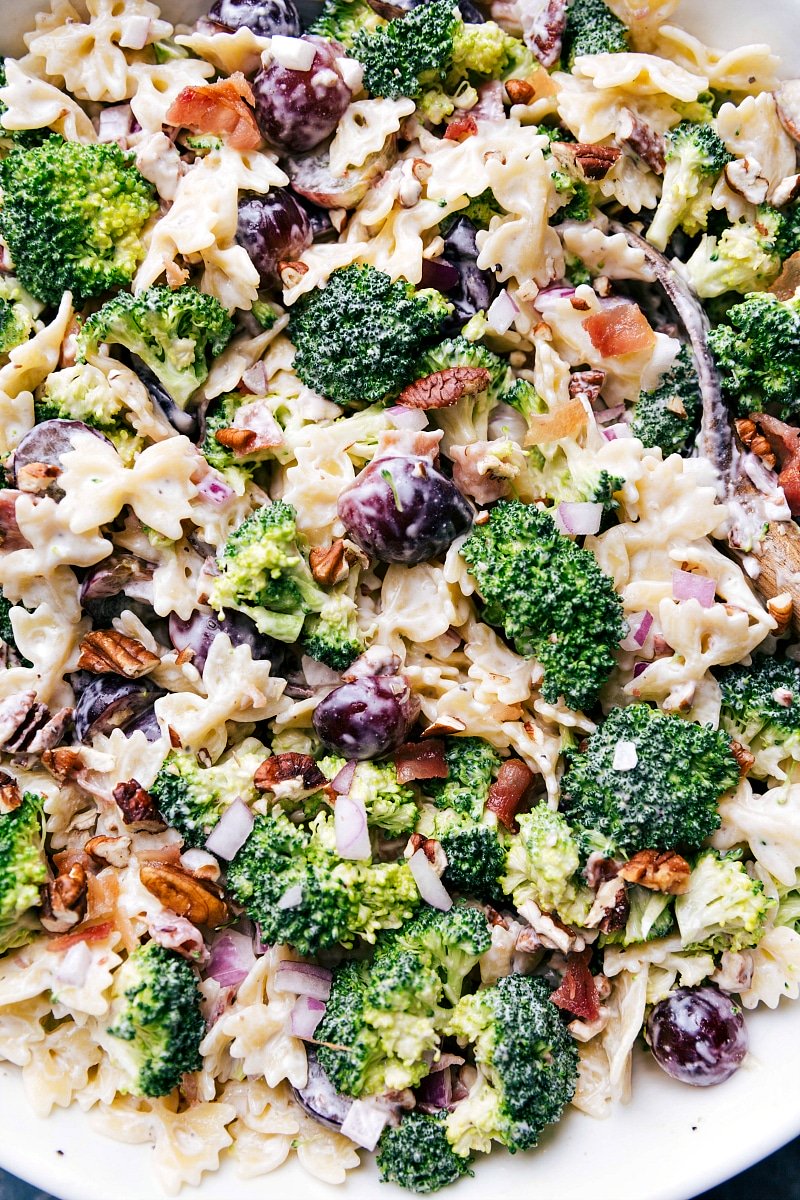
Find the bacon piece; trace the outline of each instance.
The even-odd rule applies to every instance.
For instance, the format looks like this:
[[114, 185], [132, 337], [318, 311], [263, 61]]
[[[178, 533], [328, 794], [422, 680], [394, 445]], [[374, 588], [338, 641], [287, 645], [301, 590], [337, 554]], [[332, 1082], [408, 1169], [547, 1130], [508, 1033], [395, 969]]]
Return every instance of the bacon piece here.
[[261, 145], [262, 137], [252, 110], [248, 105], [254, 105], [254, 97], [249, 84], [241, 72], [236, 72], [228, 78], [211, 84], [185, 87], [178, 95], [166, 113], [165, 122], [171, 125], [188, 128], [223, 138], [228, 145], [237, 150], [255, 150]]
[[567, 19], [567, 0], [523, 0], [518, 6], [524, 41], [544, 68], [549, 68], [555, 65], [561, 54], [563, 37]]
[[443, 740], [432, 738], [427, 740], [414, 743], [406, 743], [395, 752], [394, 759], [399, 783], [404, 784], [415, 780], [432, 779], [446, 779], [450, 773], [444, 754], [445, 749]]
[[591, 947], [587, 947], [579, 953], [570, 953], [567, 957], [567, 969], [561, 984], [550, 996], [551, 1001], [560, 1008], [566, 1010], [582, 1020], [593, 1021], [599, 1017], [598, 996], [597, 989], [589, 968], [589, 962], [592, 952]]
[[460, 142], [471, 136], [477, 134], [478, 128], [476, 120], [470, 115], [466, 114], [457, 117], [450, 121], [445, 130], [444, 135], [445, 139]]
[[652, 349], [655, 344], [655, 334], [648, 321], [637, 304], [630, 302], [621, 302], [609, 306], [585, 319], [582, 323], [595, 349], [605, 357], [617, 358]]
[[485, 806], [487, 810], [495, 813], [499, 822], [514, 833], [517, 829], [515, 815], [523, 797], [533, 781], [534, 775], [528, 766], [519, 759], [510, 759], [503, 763], [496, 779], [490, 787]]
[[563, 438], [576, 436], [588, 422], [586, 409], [579, 398], [573, 398], [569, 403], [565, 404], [552, 414], [534, 415], [530, 418], [528, 431], [524, 443], [526, 447], [559, 440]]
[[441, 430], [435, 432], [426, 430], [420, 432], [410, 429], [392, 429], [381, 432], [373, 461], [384, 457], [407, 456], [428, 457], [434, 463], [438, 456], [439, 443], [443, 435]]
[[21, 532], [16, 519], [16, 501], [22, 493], [18, 490], [3, 487], [0, 491], [0, 545], [5, 553], [30, 547], [30, 544]]
[[113, 921], [105, 921], [94, 924], [87, 924], [69, 933], [52, 938], [47, 943], [47, 951], [60, 952], [82, 941], [91, 942], [102, 940], [111, 934], [114, 929]]
[[749, 419], [767, 440], [776, 456], [780, 470], [778, 477], [778, 482], [783, 491], [793, 517], [800, 516], [800, 430], [787, 424], [774, 416], [764, 413], [752, 413]]

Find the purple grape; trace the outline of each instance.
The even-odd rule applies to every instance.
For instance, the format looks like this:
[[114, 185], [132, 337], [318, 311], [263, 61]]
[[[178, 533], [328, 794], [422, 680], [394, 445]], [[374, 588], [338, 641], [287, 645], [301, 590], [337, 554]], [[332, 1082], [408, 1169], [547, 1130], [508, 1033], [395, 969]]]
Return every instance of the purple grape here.
[[656, 1062], [669, 1075], [679, 1081], [701, 1087], [714, 1085], [725, 1081], [738, 1069], [747, 1053], [748, 1039], [741, 1009], [727, 996], [711, 985], [694, 988], [679, 988], [653, 1008], [647, 1023], [647, 1038]]
[[467, 217], [458, 217], [444, 238], [445, 244], [444, 259], [453, 265], [459, 276], [459, 281], [447, 294], [454, 306], [450, 324], [454, 330], [477, 313], [489, 307], [498, 290], [498, 284], [493, 272], [478, 268], [476, 261], [478, 256], [476, 237], [477, 229]]
[[340, 74], [335, 60], [343, 54], [341, 46], [314, 35], [305, 35], [303, 40], [314, 44], [316, 52], [310, 69], [303, 71], [286, 68], [275, 59], [257, 73], [252, 84], [257, 122], [265, 138], [278, 148], [299, 153], [312, 149], [332, 133], [350, 103], [352, 93]]
[[252, 658], [258, 660], [270, 659], [274, 673], [279, 670], [285, 657], [284, 648], [268, 637], [260, 633], [252, 620], [243, 613], [230, 611], [220, 620], [212, 612], [197, 610], [186, 622], [173, 613], [169, 619], [169, 634], [173, 647], [177, 650], [191, 649], [193, 653], [192, 663], [199, 671], [203, 670], [212, 644], [218, 634], [224, 633], [229, 637], [233, 646], [245, 644], [250, 646]]
[[359, 677], [334, 689], [320, 701], [313, 714], [313, 723], [316, 733], [327, 748], [349, 759], [365, 760], [383, 755], [397, 748], [406, 740], [408, 732], [418, 713], [419, 706], [403, 676], [373, 676]]
[[198, 436], [199, 426], [197, 416], [180, 408], [168, 393], [155, 374], [134, 354], [130, 354], [130, 366], [145, 386], [155, 406], [177, 431], [193, 440]]
[[308, 1064], [308, 1078], [305, 1087], [292, 1089], [297, 1102], [316, 1122], [336, 1132], [340, 1132], [342, 1124], [353, 1102], [336, 1092], [329, 1078], [319, 1063], [313, 1045], [306, 1045]]
[[306, 213], [288, 189], [276, 188], [263, 197], [252, 196], [242, 201], [239, 206], [236, 240], [245, 250], [258, 271], [262, 286], [279, 283], [279, 263], [297, 260], [312, 241], [311, 227]]
[[[89, 434], [109, 444], [108, 439], [99, 431], [80, 421], [55, 418], [44, 421], [38, 424], [24, 436], [13, 453], [9, 474], [10, 482], [16, 483], [17, 473], [21, 468], [33, 463], [39, 463], [60, 467], [62, 456], [75, 448], [74, 439], [76, 434]], [[47, 489], [45, 493], [59, 500], [64, 494], [56, 478]]]
[[459, 286], [461, 279], [461, 275], [457, 266], [449, 262], [443, 257], [431, 259], [423, 259], [420, 283], [420, 288], [433, 288], [444, 293], [449, 293]]
[[116, 674], [106, 674], [96, 677], [81, 690], [74, 712], [75, 733], [81, 742], [89, 742], [96, 733], [108, 733], [114, 728], [127, 726], [163, 695], [164, 691], [149, 679], [130, 680]]
[[152, 602], [152, 582], [155, 566], [132, 554], [122, 551], [111, 555], [94, 567], [90, 568], [83, 580], [80, 591], [80, 601], [82, 605], [92, 601], [106, 599], [122, 593], [132, 598], [142, 600], [148, 603]]
[[136, 732], [143, 732], [148, 742], [157, 742], [162, 735], [153, 704], [143, 710], [123, 727], [124, 734], [129, 737]]
[[301, 29], [300, 18], [294, 3], [290, 0], [215, 0], [208, 14], [208, 19], [230, 31], [245, 27], [250, 29], [257, 35], [267, 37], [279, 35], [293, 37], [299, 36]]
[[350, 535], [367, 553], [383, 562], [413, 564], [433, 559], [443, 553], [455, 539], [471, 527], [473, 515], [469, 503], [452, 482], [433, 467], [429, 459], [411, 456], [381, 458], [371, 463], [341, 495], [338, 504], [338, 512]]

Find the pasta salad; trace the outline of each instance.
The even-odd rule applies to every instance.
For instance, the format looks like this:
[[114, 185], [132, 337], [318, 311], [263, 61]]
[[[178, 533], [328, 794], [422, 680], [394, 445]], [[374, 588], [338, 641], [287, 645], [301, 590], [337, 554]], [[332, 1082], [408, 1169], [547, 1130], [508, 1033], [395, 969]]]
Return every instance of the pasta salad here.
[[174, 25], [146, 0], [54, 0], [0, 72], [0, 1060], [18, 1067], [35, 1114], [77, 1103], [102, 1135], [151, 1145], [158, 1187], [171, 1196], [229, 1160], [243, 1178], [271, 1173], [293, 1154], [312, 1176], [337, 1185], [374, 1150], [381, 1179], [426, 1194], [478, 1172], [487, 1152], [529, 1150], [572, 1108], [599, 1119], [630, 1098], [632, 1053], [639, 1042], [677, 1085], [722, 1085], [747, 1058], [746, 1011], [800, 996], [800, 534], [800, 81], [785, 81], [767, 44], [717, 51], [671, 23], [677, 0], [327, 0], [309, 25], [289, 0], [219, 0], [193, 25]]

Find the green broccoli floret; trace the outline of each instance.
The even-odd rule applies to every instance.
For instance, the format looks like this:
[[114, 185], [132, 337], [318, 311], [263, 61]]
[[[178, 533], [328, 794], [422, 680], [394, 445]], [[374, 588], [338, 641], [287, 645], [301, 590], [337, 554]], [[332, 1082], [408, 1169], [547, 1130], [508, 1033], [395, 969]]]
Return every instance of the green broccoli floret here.
[[40, 903], [39, 888], [47, 880], [47, 864], [44, 852], [44, 799], [37, 794], [26, 792], [19, 807], [0, 816], [0, 955], [31, 940], [35, 927], [28, 912]]
[[461, 334], [449, 338], [426, 351], [415, 365], [414, 378], [420, 378], [453, 367], [465, 366], [486, 369], [489, 374], [489, 386], [483, 391], [463, 396], [455, 405], [430, 411], [437, 425], [444, 430], [445, 438], [442, 446], [447, 450], [452, 445], [468, 445], [488, 438], [489, 417], [502, 393], [512, 384], [512, 374], [506, 360], [476, 341], [470, 341]]
[[634, 885], [627, 889], [627, 898], [629, 906], [629, 914], [624, 928], [600, 935], [602, 944], [620, 944], [624, 947], [666, 936], [671, 933], [674, 926], [674, 916], [672, 906], [673, 896]]
[[447, 1139], [443, 1113], [435, 1115], [414, 1111], [404, 1115], [399, 1125], [385, 1129], [378, 1145], [376, 1159], [381, 1181], [394, 1183], [401, 1187], [418, 1194], [425, 1194], [437, 1191], [466, 1175], [474, 1175], [470, 1169], [471, 1159], [454, 1153]]
[[72, 291], [78, 303], [115, 287], [129, 285], [143, 252], [141, 232], [146, 221], [157, 210], [154, 189], [133, 166], [133, 156], [123, 153], [115, 143], [87, 145], [52, 137], [36, 147], [16, 149], [0, 162], [0, 182], [4, 202], [0, 215], [0, 233], [9, 247], [20, 281], [38, 300], [57, 305], [66, 289]]
[[235, 799], [240, 798], [249, 804], [258, 797], [253, 781], [255, 772], [268, 756], [268, 750], [255, 738], [249, 738], [230, 750], [212, 766], [202, 767], [192, 752], [180, 750], [170, 751], [149, 790], [164, 820], [181, 834], [187, 847], [202, 847], [225, 810]]
[[531, 899], [544, 912], [556, 912], [564, 922], [583, 925], [595, 898], [580, 877], [581, 858], [579, 845], [563, 815], [550, 809], [546, 804], [540, 804], [518, 818], [519, 832], [509, 841], [505, 875], [500, 881], [503, 891], [512, 897], [516, 909]]
[[673, 850], [696, 849], [721, 823], [716, 801], [739, 782], [739, 769], [726, 734], [663, 712], [642, 703], [612, 710], [603, 724], [589, 739], [586, 750], [566, 750], [568, 769], [562, 780], [562, 806], [571, 823], [601, 832], [628, 854], [642, 849]]
[[648, 448], [659, 447], [665, 458], [671, 454], [689, 454], [699, 429], [702, 410], [702, 401], [697, 374], [689, 348], [684, 345], [670, 370], [664, 375], [653, 390], [641, 392], [634, 409], [631, 425], [632, 434]]
[[683, 947], [692, 950], [707, 950], [716, 953], [728, 950], [735, 951], [758, 944], [765, 931], [766, 919], [775, 902], [764, 894], [764, 883], [749, 876], [743, 863], [732, 856], [720, 856], [710, 849], [700, 855], [691, 872], [688, 891], [676, 898], [675, 913]]
[[200, 1010], [201, 997], [196, 976], [190, 964], [178, 954], [152, 941], [133, 951], [114, 976], [107, 1032], [116, 1040], [105, 1045], [113, 1064], [127, 1075], [127, 1092], [134, 1095], [154, 1097], [166, 1095], [179, 1085], [183, 1074], [199, 1070], [203, 1066], [199, 1045], [205, 1033], [205, 1022]]
[[492, 217], [503, 214], [504, 210], [500, 205], [491, 189], [487, 188], [479, 195], [470, 199], [467, 206], [445, 219], [439, 228], [442, 234], [447, 233], [454, 223], [461, 218], [467, 218], [478, 229], [488, 229]]
[[448, 891], [500, 907], [505, 901], [499, 880], [505, 869], [506, 853], [503, 837], [496, 825], [488, 822], [478, 824], [451, 810], [436, 814], [431, 833], [440, 843], [447, 859], [447, 865], [442, 875], [442, 882]]
[[629, 48], [629, 35], [626, 25], [600, 0], [575, 0], [568, 11], [562, 44], [561, 60], [567, 70], [572, 70], [576, 58], [583, 55], [626, 52]]
[[592, 196], [588, 187], [583, 181], [575, 179], [563, 170], [555, 170], [550, 173], [560, 202], [559, 210], [550, 218], [550, 224], [554, 225], [569, 220], [584, 222], [590, 220], [592, 207]]
[[613, 581], [602, 572], [593, 554], [559, 533], [550, 514], [517, 501], [500, 502], [491, 510], [488, 522], [475, 527], [460, 550], [485, 602], [484, 619], [490, 624], [501, 626], [520, 654], [537, 658], [544, 669], [543, 697], [554, 704], [561, 695], [575, 709], [592, 705], [615, 664], [615, 653], [625, 630], [621, 601], [614, 591]]
[[672, 234], [679, 225], [689, 234], [695, 234], [706, 228], [713, 187], [718, 177], [732, 157], [711, 125], [684, 121], [667, 133], [666, 165], [664, 172], [661, 199], [647, 233], [647, 239], [660, 250], [664, 251]]
[[746, 293], [764, 290], [774, 282], [781, 269], [781, 254], [778, 246], [790, 245], [789, 253], [793, 253], [797, 247], [791, 234], [792, 222], [776, 209], [763, 205], [758, 208], [754, 222], [743, 218], [725, 228], [718, 236], [706, 233], [682, 268], [693, 288], [702, 299], [716, 298], [730, 291]]
[[15, 304], [0, 296], [0, 354], [6, 355], [14, 348], [28, 339], [33, 328], [33, 319], [29, 310], [20, 304]]
[[800, 761], [800, 665], [791, 660], [767, 655], [758, 655], [749, 666], [736, 665], [724, 670], [718, 678], [722, 694], [721, 724], [734, 739], [746, 745], [756, 758], [750, 773], [757, 778], [785, 778], [786, 773], [781, 764]]
[[208, 602], [220, 615], [228, 608], [238, 609], [250, 616], [261, 632], [280, 641], [293, 642], [298, 639], [307, 613], [321, 611], [329, 595], [316, 585], [306, 560], [297, 545], [296, 513], [292, 506], [282, 501], [275, 501], [258, 509], [244, 520], [228, 538], [217, 562], [220, 573], [212, 580]]
[[[312, 291], [293, 308], [287, 332], [297, 348], [293, 367], [303, 382], [344, 407], [360, 407], [383, 400], [412, 379], [421, 349], [436, 338], [451, 307], [440, 293], [431, 289], [416, 291], [412, 285], [398, 281], [368, 265], [352, 265], [333, 272], [325, 288]], [[420, 12], [433, 5], [423, 5]]]
[[[363, 761], [357, 763], [348, 789], [348, 795], [364, 804], [367, 815], [368, 824], [382, 829], [391, 836], [398, 836], [413, 831], [419, 814], [414, 788], [398, 781], [397, 770], [394, 762], [379, 762]], [[317, 765], [328, 780], [332, 780], [345, 765], [346, 759], [331, 755], [318, 760]]]
[[385, 25], [386, 21], [364, 0], [325, 0], [321, 11], [309, 28], [309, 33], [338, 42], [347, 49], [352, 48], [356, 36], [363, 31], [370, 33]]
[[103, 433], [114, 445], [126, 465], [130, 466], [144, 445], [144, 438], [136, 433], [126, 419], [127, 410], [119, 396], [110, 386], [103, 372], [93, 365], [79, 363], [48, 376], [35, 398], [34, 413], [37, 422], [53, 419], [79, 420]]
[[708, 342], [719, 370], [724, 398], [742, 415], [768, 408], [786, 420], [800, 416], [800, 295], [784, 301], [770, 293], [753, 293], [727, 311], [726, 322], [710, 332]]
[[336, 671], [344, 671], [364, 652], [365, 644], [358, 627], [358, 608], [353, 596], [360, 572], [351, 566], [350, 574], [346, 580], [332, 589], [319, 613], [307, 618], [303, 632], [303, 649], [306, 654]]
[[274, 325], [278, 318], [279, 314], [275, 307], [266, 300], [258, 299], [253, 304], [251, 310], [251, 314], [264, 331], [271, 329]]
[[425, 905], [415, 918], [396, 932], [387, 936], [381, 954], [385, 953], [390, 942], [397, 949], [422, 957], [438, 975], [445, 999], [452, 1005], [457, 1003], [461, 995], [465, 980], [491, 943], [491, 936], [483, 910], [463, 902], [457, 902], [446, 912]]
[[357, 936], [373, 942], [378, 930], [395, 928], [412, 915], [419, 902], [419, 892], [406, 862], [368, 862], [343, 860], [336, 854], [332, 818], [321, 812], [307, 828], [292, 824], [283, 812], [273, 811], [269, 816], [257, 816], [251, 834], [229, 866], [228, 885], [232, 895], [260, 925], [265, 942], [290, 943], [302, 954], [313, 954], [336, 945], [352, 946]]
[[177, 405], [183, 409], [193, 394], [207, 379], [209, 371], [209, 355], [213, 359], [221, 353], [232, 336], [234, 326], [230, 316], [217, 299], [188, 285], [173, 290], [165, 286], [154, 286], [136, 294], [121, 292], [107, 302], [84, 323], [78, 338], [79, 353], [82, 357], [97, 352], [100, 343], [118, 344], [137, 356], [156, 376]]
[[516, 974], [502, 978], [494, 986], [461, 998], [447, 1024], [447, 1032], [463, 1042], [473, 1043], [478, 1076], [469, 1093], [446, 1118], [447, 1137], [457, 1154], [466, 1155], [471, 1150], [488, 1152], [494, 1139], [514, 1152], [535, 1146], [547, 1125], [558, 1121], [574, 1093], [577, 1081], [578, 1049], [564, 1026], [544, 979]]
[[447, 737], [445, 741], [444, 757], [448, 768], [448, 775], [445, 780], [433, 779], [426, 781], [424, 786], [426, 793], [432, 797], [436, 806], [441, 809], [453, 809], [460, 814], [468, 815], [476, 822], [480, 820], [492, 780], [502, 762], [500, 754], [485, 740], [475, 737]]
[[216, 440], [216, 432], [233, 427], [237, 412], [243, 405], [252, 403], [253, 397], [242, 393], [230, 392], [215, 398], [208, 407], [205, 418], [205, 436], [199, 448], [209, 464], [228, 478], [235, 490], [242, 490], [241, 485], [247, 482], [251, 477], [256, 465], [270, 456], [271, 449], [256, 449], [250, 453], [240, 452], [234, 456], [233, 451]]

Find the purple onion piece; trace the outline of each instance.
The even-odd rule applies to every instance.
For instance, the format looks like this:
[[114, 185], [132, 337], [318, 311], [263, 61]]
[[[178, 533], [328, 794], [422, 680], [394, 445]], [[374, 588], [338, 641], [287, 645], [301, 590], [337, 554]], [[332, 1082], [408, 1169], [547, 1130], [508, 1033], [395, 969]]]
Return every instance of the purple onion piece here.
[[338, 1094], [319, 1063], [315, 1052], [312, 1046], [307, 1046], [308, 1072], [308, 1080], [304, 1088], [292, 1088], [296, 1101], [316, 1122], [338, 1133], [353, 1102]]
[[125, 729], [153, 705], [154, 701], [166, 693], [149, 679], [130, 680], [116, 674], [106, 674], [95, 678], [82, 690], [75, 708], [74, 719], [76, 735], [81, 742], [87, 743], [97, 733], [109, 733], [113, 728], [120, 727]]

